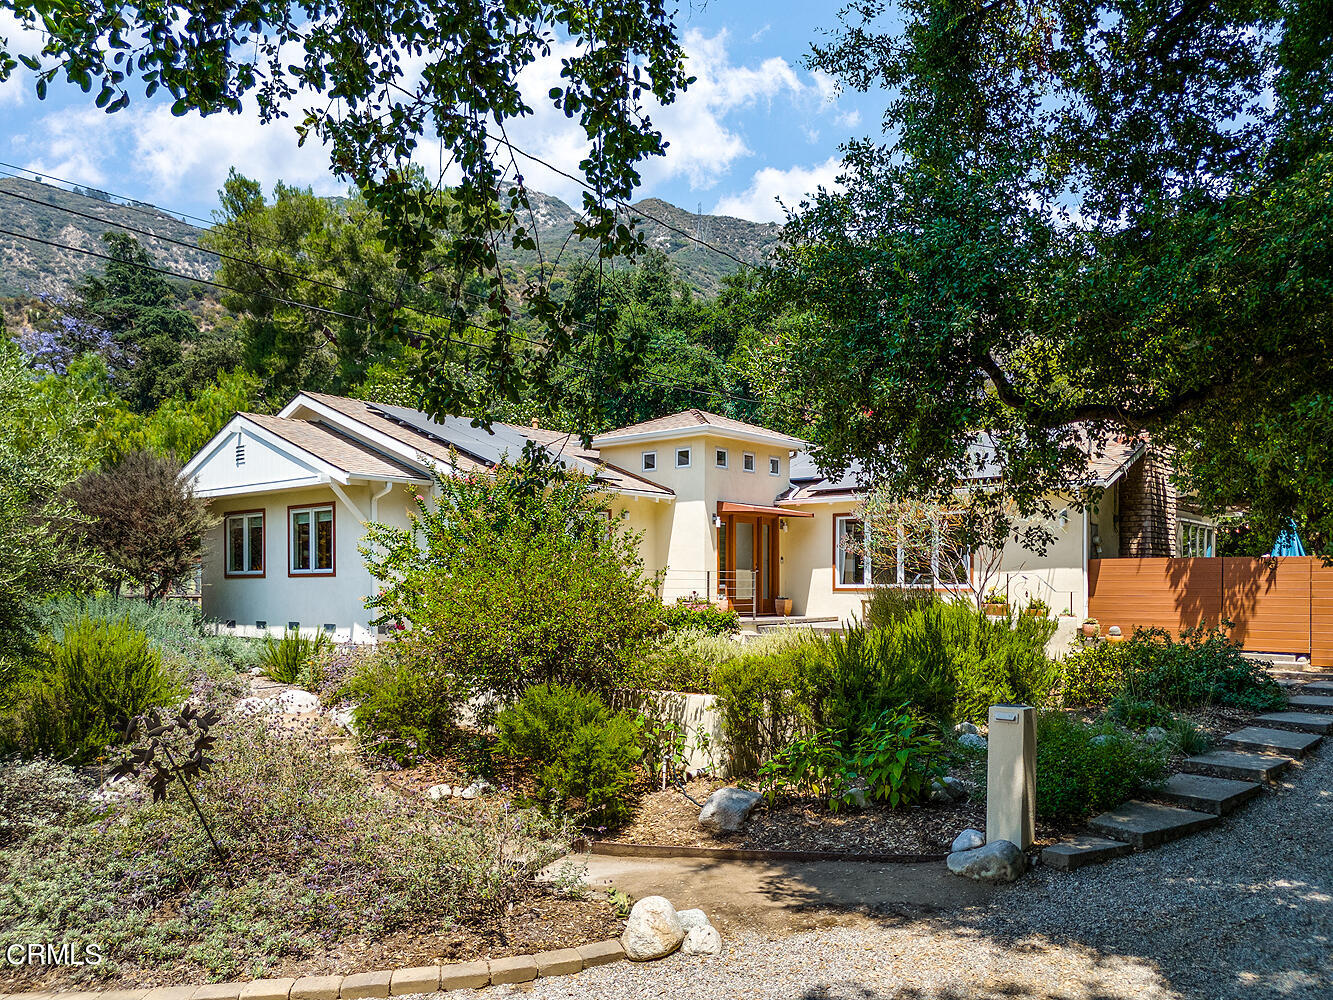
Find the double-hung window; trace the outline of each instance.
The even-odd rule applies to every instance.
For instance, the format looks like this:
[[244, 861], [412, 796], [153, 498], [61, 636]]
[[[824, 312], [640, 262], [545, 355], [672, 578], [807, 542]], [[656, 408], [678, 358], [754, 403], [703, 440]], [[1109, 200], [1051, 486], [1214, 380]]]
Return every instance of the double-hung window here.
[[967, 553], [956, 552], [945, 540], [938, 528], [927, 529], [929, 536], [916, 537], [905, 528], [899, 528], [894, 539], [883, 545], [872, 538], [868, 545], [862, 521], [853, 515], [835, 515], [835, 588], [858, 589], [884, 585], [920, 587], [967, 585], [969, 569]]
[[225, 548], [225, 576], [264, 576], [264, 514], [261, 510], [229, 514], [224, 517]]
[[334, 510], [332, 504], [303, 507], [294, 507], [289, 510], [289, 572], [294, 575], [332, 575], [334, 571]]

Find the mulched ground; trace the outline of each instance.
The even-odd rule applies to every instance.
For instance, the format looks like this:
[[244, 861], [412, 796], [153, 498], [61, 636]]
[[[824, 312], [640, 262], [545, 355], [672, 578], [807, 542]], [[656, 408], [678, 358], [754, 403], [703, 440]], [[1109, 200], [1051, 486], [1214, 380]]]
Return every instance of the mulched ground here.
[[[935, 854], [947, 852], [957, 834], [965, 828], [985, 829], [985, 802], [966, 801], [949, 805], [927, 805], [896, 809], [872, 804], [863, 810], [832, 813], [821, 802], [800, 801], [774, 806], [761, 802], [741, 832], [728, 836], [714, 836], [698, 826], [699, 806], [673, 788], [644, 796], [632, 822], [603, 838], [618, 843], [670, 846], [717, 847], [772, 850], [835, 851], [851, 854]], [[728, 783], [698, 779], [685, 787], [691, 798], [702, 804], [712, 792]], [[1061, 831], [1042, 823], [1037, 826], [1038, 843], [1044, 845], [1060, 839]]]

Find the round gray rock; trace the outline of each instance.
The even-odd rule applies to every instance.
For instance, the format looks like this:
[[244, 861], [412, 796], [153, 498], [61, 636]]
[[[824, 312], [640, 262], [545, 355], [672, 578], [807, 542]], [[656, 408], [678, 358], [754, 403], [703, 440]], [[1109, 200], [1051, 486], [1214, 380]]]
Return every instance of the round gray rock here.
[[672, 904], [662, 896], [649, 896], [638, 900], [631, 910], [621, 941], [627, 957], [634, 961], [649, 961], [665, 957], [678, 949], [686, 937], [686, 933]]
[[988, 743], [985, 738], [975, 733], [969, 733], [965, 732], [960, 736], [958, 741], [960, 746], [975, 750], [984, 751], [988, 749]]
[[1158, 726], [1154, 726], [1148, 728], [1145, 732], [1143, 738], [1145, 742], [1151, 745], [1155, 745], [1166, 740], [1169, 734], [1166, 729]]
[[975, 849], [951, 853], [947, 859], [948, 868], [953, 873], [981, 882], [1011, 882], [1017, 880], [1027, 869], [1027, 859], [1020, 849], [1012, 842], [1000, 840]]
[[954, 731], [959, 734], [965, 734], [980, 735], [980, 731], [976, 725], [970, 722], [963, 722], [958, 724], [954, 727]]
[[734, 787], [725, 787], [714, 792], [705, 803], [699, 815], [698, 822], [700, 826], [716, 834], [733, 833], [739, 831], [751, 812], [763, 797], [757, 792]]
[[677, 917], [686, 933], [697, 927], [705, 927], [711, 924], [703, 909], [694, 908], [681, 911], [677, 911]]
[[952, 843], [951, 852], [956, 853], [971, 851], [984, 846], [985, 842], [985, 835], [976, 829], [968, 828], [961, 832]]

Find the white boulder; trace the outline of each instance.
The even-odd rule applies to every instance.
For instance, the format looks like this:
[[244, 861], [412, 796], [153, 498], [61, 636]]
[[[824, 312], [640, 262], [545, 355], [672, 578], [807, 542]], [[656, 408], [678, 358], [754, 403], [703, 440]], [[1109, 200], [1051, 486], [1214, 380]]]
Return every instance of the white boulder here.
[[682, 952], [687, 955], [706, 956], [719, 956], [722, 952], [722, 942], [719, 932], [710, 924], [706, 924], [701, 927], [693, 927], [688, 931], [682, 944]]
[[695, 908], [677, 912], [677, 917], [686, 933], [695, 928], [709, 926], [710, 922], [702, 909]]
[[473, 799], [488, 793], [494, 792], [495, 788], [483, 779], [478, 779], [466, 788], [460, 793], [462, 798], [467, 799]]
[[321, 708], [318, 697], [312, 693], [297, 689], [292, 689], [282, 693], [276, 700], [279, 706], [284, 713], [292, 715], [299, 715], [317, 711]]
[[988, 743], [985, 738], [975, 733], [964, 732], [959, 738], [958, 742], [960, 746], [973, 750], [984, 751], [988, 750]]
[[739, 831], [754, 808], [763, 797], [757, 792], [734, 787], [725, 787], [714, 792], [705, 803], [699, 815], [698, 822], [700, 826], [716, 834], [733, 833]]
[[662, 958], [676, 951], [684, 941], [686, 933], [674, 908], [668, 900], [660, 896], [649, 896], [637, 901], [631, 910], [621, 941], [627, 957], [633, 961], [649, 961]]

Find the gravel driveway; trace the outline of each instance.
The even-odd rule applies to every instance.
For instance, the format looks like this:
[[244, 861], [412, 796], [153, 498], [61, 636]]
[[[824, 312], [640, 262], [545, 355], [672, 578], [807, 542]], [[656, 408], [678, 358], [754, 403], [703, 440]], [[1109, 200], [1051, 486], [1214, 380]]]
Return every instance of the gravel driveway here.
[[486, 998], [669, 998], [673, 1000], [799, 998], [814, 1000], [976, 1000], [1002, 997], [1155, 1000], [1159, 998], [1329, 1000], [1333, 997], [1333, 749], [1326, 748], [1294, 769], [1278, 788], [1212, 829], [1175, 844], [1065, 876], [1040, 869], [983, 903], [919, 918], [870, 919], [849, 913], [845, 924], [784, 936], [752, 932], [733, 935], [722, 958], [707, 960], [677, 956], [649, 965], [618, 964], [520, 987], [491, 988]]

